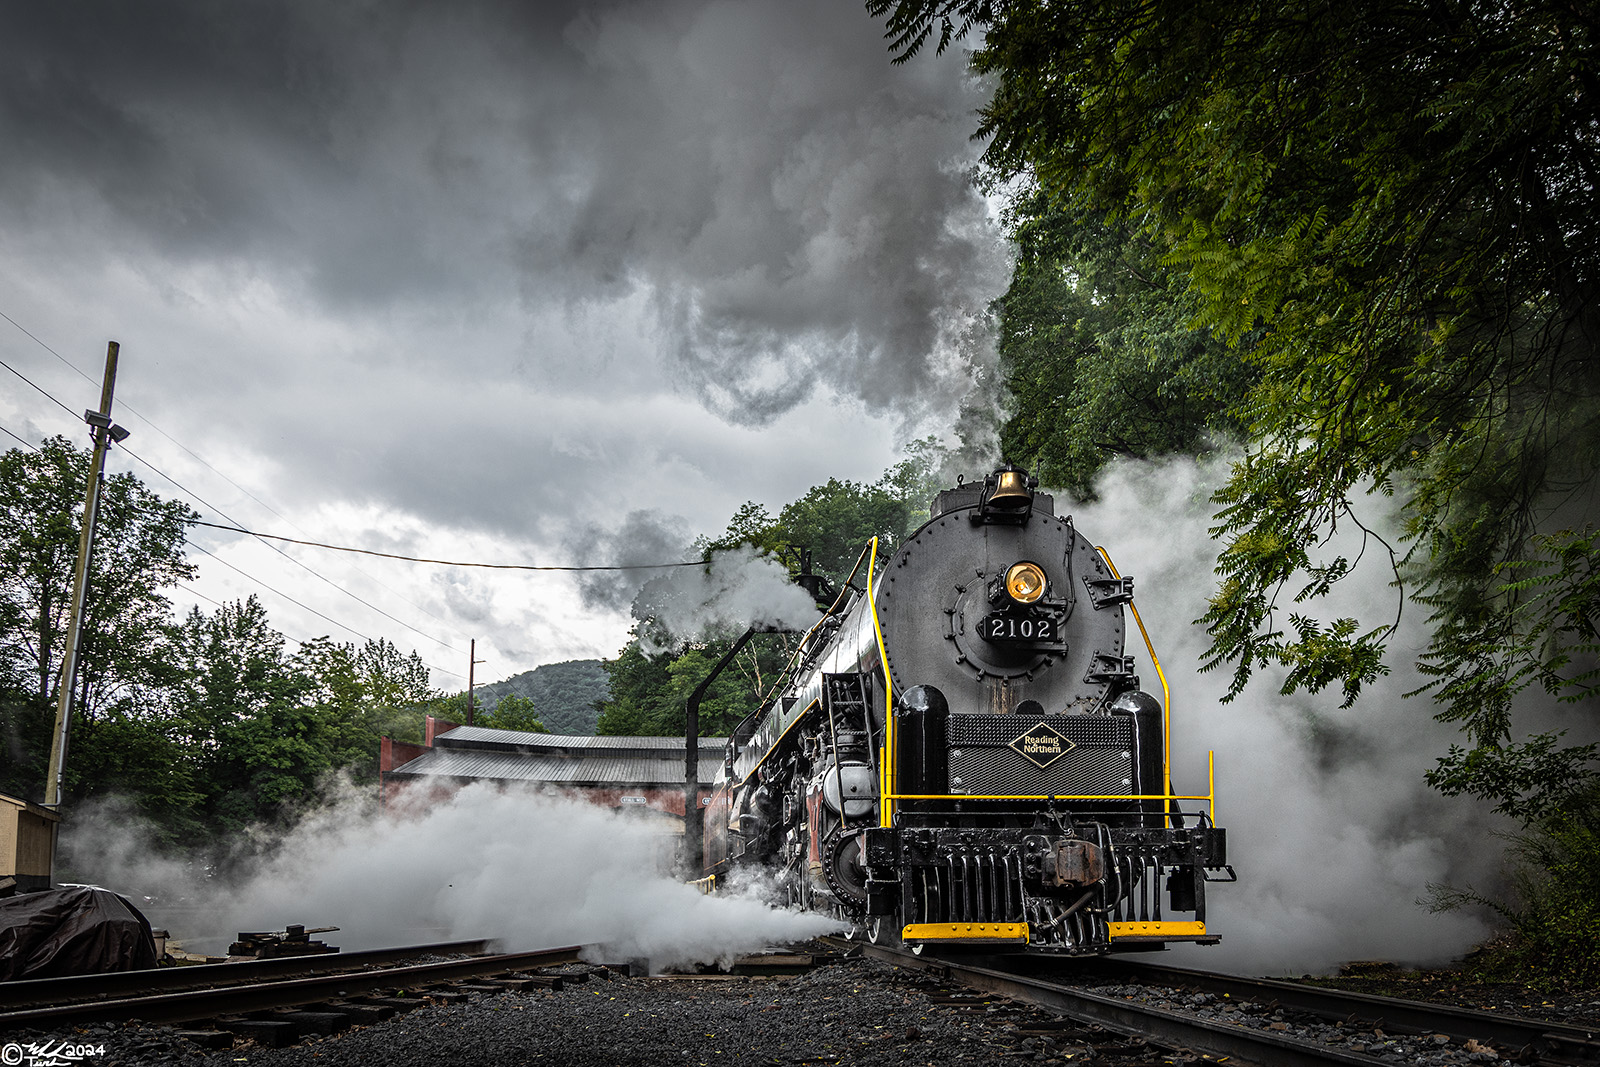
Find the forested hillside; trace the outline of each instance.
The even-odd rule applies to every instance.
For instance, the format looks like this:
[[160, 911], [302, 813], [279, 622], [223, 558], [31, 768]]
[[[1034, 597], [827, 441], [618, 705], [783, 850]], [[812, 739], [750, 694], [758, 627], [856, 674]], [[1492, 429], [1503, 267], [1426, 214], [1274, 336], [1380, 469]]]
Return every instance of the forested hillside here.
[[476, 704], [483, 708], [491, 708], [506, 695], [511, 694], [531, 701], [535, 715], [553, 733], [584, 736], [593, 734], [599, 713], [596, 705], [609, 698], [609, 677], [601, 660], [571, 660], [544, 665], [500, 681], [477, 686], [475, 692]]

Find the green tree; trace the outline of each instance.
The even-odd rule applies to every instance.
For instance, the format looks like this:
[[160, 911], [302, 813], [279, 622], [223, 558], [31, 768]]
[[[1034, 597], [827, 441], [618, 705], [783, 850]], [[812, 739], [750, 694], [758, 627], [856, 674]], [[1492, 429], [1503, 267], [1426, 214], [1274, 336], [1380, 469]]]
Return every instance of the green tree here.
[[628, 736], [651, 735], [653, 724], [668, 717], [671, 685], [670, 664], [674, 657], [667, 653], [650, 655], [641, 650], [636, 639], [622, 648], [616, 659], [606, 661], [603, 665], [609, 679], [609, 696], [600, 706], [596, 729], [597, 736]]
[[294, 657], [296, 666], [312, 683], [308, 698], [328, 724], [332, 764], [349, 769], [357, 782], [376, 781], [378, 752], [383, 735], [420, 743], [424, 707], [435, 694], [430, 685], [430, 672], [416, 652], [403, 653], [388, 639], [368, 640], [362, 644], [338, 643], [322, 637], [304, 643]]
[[[53, 724], [90, 455], [59, 436], [46, 441], [37, 452], [13, 448], [0, 456], [0, 730], [9, 758], [0, 770], [0, 789], [30, 798], [41, 795]], [[163, 591], [195, 574], [183, 551], [186, 528], [198, 517], [186, 505], [153, 495], [130, 473], [105, 478], [85, 599], [68, 776], [73, 782], [75, 760], [101, 763], [126, 742], [125, 729], [138, 723], [146, 694], [168, 682], [160, 650], [171, 624], [171, 606]], [[113, 746], [109, 752], [93, 751], [102, 737]]]
[[[713, 553], [749, 546], [785, 562], [792, 576], [798, 573], [802, 550], [811, 552], [812, 569], [841, 585], [870, 539], [878, 536], [880, 559], [892, 553], [908, 533], [927, 519], [929, 499], [943, 483], [942, 470], [950, 454], [934, 438], [912, 442], [903, 458], [872, 485], [832, 479], [782, 508], [775, 519], [763, 506], [750, 501], [739, 508], [719, 537], [698, 539], [694, 547], [708, 562]], [[639, 633], [651, 636], [650, 646], [660, 646], [663, 637], [655, 625], [657, 600], [671, 595], [670, 581], [647, 583], [634, 602], [635, 638], [604, 667], [609, 679], [609, 697], [599, 704], [598, 735], [682, 735], [685, 725], [687, 698], [736, 639], [736, 633], [683, 645], [674, 653], [652, 654], [640, 648]], [[749, 641], [702, 698], [700, 718], [703, 736], [725, 734], [751, 713], [784, 677], [797, 642], [794, 634], [761, 634]]]
[[1003, 456], [1032, 470], [1044, 485], [1065, 487], [1080, 499], [1092, 499], [1095, 479], [1105, 462], [1117, 457], [1145, 458], [1206, 450], [1213, 435], [1243, 436], [1237, 409], [1255, 377], [1248, 364], [1206, 330], [1192, 327], [1193, 301], [1187, 298], [1181, 276], [1162, 263], [1160, 249], [1131, 226], [1074, 204], [1055, 205], [1038, 192], [1013, 205], [1006, 217], [1018, 251], [1010, 288], [995, 304], [1000, 329], [999, 348], [1012, 413], [999, 432]]
[[694, 547], [709, 561], [712, 552], [749, 545], [785, 561], [793, 575], [799, 571], [800, 552], [810, 552], [812, 569], [839, 584], [848, 575], [869, 540], [879, 537], [879, 555], [890, 554], [909, 533], [927, 519], [930, 499], [943, 484], [941, 474], [949, 453], [933, 437], [911, 442], [904, 458], [871, 485], [833, 478], [783, 507], [774, 519], [760, 503], [748, 502], [740, 507], [719, 537], [698, 539]]
[[184, 619], [173, 639], [173, 660], [181, 672], [173, 694], [185, 722], [184, 746], [203, 797], [205, 819], [218, 830], [234, 831], [281, 814], [286, 803], [310, 796], [319, 779], [334, 766], [338, 724], [310, 699], [314, 682], [284, 649], [284, 637], [269, 625], [264, 607], [253, 597], [222, 606], [209, 616], [195, 608]]
[[[727, 639], [689, 647], [676, 654], [646, 655], [632, 642], [606, 667], [611, 676], [611, 697], [602, 704], [597, 735], [682, 736], [686, 728], [687, 700], [733, 643]], [[761, 697], [780, 677], [790, 646], [780, 640], [782, 635], [757, 635], [703, 694], [698, 717], [701, 736], [726, 736], [742, 720], [761, 706]]]
[[[1463, 724], [1475, 759], [1465, 790], [1494, 798], [1495, 762], [1520, 758], [1512, 711], [1519, 660], [1503, 650], [1529, 643], [1571, 657], [1585, 637], [1518, 610], [1532, 590], [1507, 578], [1507, 567], [1579, 567], [1576, 558], [1535, 540], [1594, 480], [1599, 451], [1600, 219], [1592, 207], [1600, 154], [1595, 12], [1552, 0], [1515, 5], [1392, 0], [1243, 7], [1225, 2], [869, 0], [902, 60], [932, 41], [942, 49], [976, 27], [985, 35], [971, 65], [996, 87], [980, 118], [989, 180], [1036, 188], [1069, 211], [1098, 212], [1151, 242], [1182, 284], [1193, 326], [1234, 347], [1260, 377], [1239, 409], [1252, 430], [1251, 451], [1219, 498], [1220, 586], [1205, 620], [1214, 643], [1210, 666], [1233, 668], [1235, 693], [1265, 663], [1288, 666], [1288, 689], [1340, 686], [1348, 701], [1382, 671], [1390, 623], [1316, 619], [1311, 608], [1351, 571], [1351, 559], [1325, 548], [1334, 529], [1358, 524], [1353, 504], [1368, 491], [1396, 494], [1406, 528], [1395, 566], [1433, 622], [1434, 640], [1422, 657], [1442, 714]], [[1542, 690], [1593, 709], [1593, 676], [1573, 668], [1538, 676]], [[1588, 539], [1580, 521], [1566, 540]]]
[[506, 693], [499, 698], [492, 707], [478, 717], [478, 725], [498, 729], [540, 733], [550, 732], [537, 714], [534, 700], [513, 693]]

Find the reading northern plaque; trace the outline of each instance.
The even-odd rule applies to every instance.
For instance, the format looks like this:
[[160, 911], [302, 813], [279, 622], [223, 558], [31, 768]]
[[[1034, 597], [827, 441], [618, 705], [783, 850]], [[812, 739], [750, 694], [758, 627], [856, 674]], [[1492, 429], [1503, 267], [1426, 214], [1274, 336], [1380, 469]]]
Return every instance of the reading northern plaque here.
[[1075, 747], [1075, 743], [1044, 723], [1040, 722], [1010, 743], [1011, 747], [1041, 768], [1046, 767]]

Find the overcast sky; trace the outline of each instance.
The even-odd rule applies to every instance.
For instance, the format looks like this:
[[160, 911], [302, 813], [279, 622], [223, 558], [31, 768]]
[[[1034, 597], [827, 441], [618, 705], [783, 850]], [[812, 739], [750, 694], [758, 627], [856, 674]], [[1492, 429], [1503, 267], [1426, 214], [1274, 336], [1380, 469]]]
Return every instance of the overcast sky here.
[[[75, 410], [95, 406], [107, 340], [123, 345], [114, 418], [134, 432], [127, 446], [187, 489], [183, 492], [124, 453], [111, 460], [165, 495], [187, 496], [206, 519], [315, 540], [449, 559], [574, 564], [659, 552], [721, 527], [746, 498], [775, 508], [829, 477], [873, 480], [911, 436], [943, 432], [993, 355], [976, 318], [1004, 285], [1008, 259], [987, 204], [968, 184], [979, 95], [955, 54], [894, 67], [860, 0], [644, 0], [634, 3], [196, 3], [8, 3], [0, 14], [0, 310], [75, 367], [0, 320], [0, 357]], [[458, 570], [289, 549], [305, 567], [251, 539], [196, 529], [201, 577], [179, 607], [258, 594], [288, 637], [386, 637], [423, 655], [441, 689], [464, 687], [467, 640], [478, 639], [479, 679], [497, 679], [546, 662], [616, 653], [630, 620], [562, 576]], [[84, 425], [10, 374], [0, 374], [0, 427], [31, 441], [59, 432], [87, 444]]]

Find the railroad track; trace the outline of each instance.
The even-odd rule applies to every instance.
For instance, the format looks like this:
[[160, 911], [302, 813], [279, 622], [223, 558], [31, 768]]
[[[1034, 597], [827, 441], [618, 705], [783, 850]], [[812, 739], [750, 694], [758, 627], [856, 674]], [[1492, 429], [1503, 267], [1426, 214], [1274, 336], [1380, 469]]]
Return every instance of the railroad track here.
[[1125, 960], [1107, 959], [1095, 962], [1092, 973], [1105, 978], [1193, 991], [1300, 1012], [1331, 1022], [1354, 1020], [1401, 1032], [1446, 1034], [1461, 1041], [1471, 1040], [1511, 1050], [1545, 1050], [1561, 1058], [1600, 1062], [1600, 1029], [1547, 1022], [1503, 1014], [1261, 978], [1249, 978]]
[[[1600, 1064], [1600, 1033], [1591, 1029], [1263, 979], [1252, 979], [1123, 961], [1098, 961], [1075, 964], [1071, 975], [1041, 973], [1040, 961], [986, 957], [982, 965], [955, 956], [916, 955], [896, 948], [825, 938], [837, 948], [858, 948], [865, 954], [905, 967], [923, 970], [949, 982], [1040, 1007], [1074, 1021], [1126, 1038], [1213, 1058], [1289, 1067], [1335, 1064], [1366, 1065], [1395, 1062], [1393, 1056], [1455, 1049], [1496, 1054], [1492, 1059], [1556, 1065]], [[1151, 990], [1148, 996], [1105, 992], [1107, 982]]]
[[[580, 947], [566, 947], [521, 953], [472, 955], [423, 963], [404, 963], [419, 956], [481, 950], [485, 942], [458, 942], [441, 945], [160, 970], [97, 976], [17, 982], [0, 985], [0, 1033], [54, 1029], [89, 1022], [191, 1023], [210, 1019], [219, 1030], [241, 1033], [277, 1044], [310, 1030], [391, 1016], [403, 1008], [493, 988], [499, 990], [558, 985], [560, 978], [526, 975], [526, 971], [578, 962]], [[291, 1012], [301, 1018], [265, 1015], [318, 1004], [320, 1010]], [[488, 986], [460, 985], [463, 979], [488, 979]], [[374, 991], [393, 995], [372, 997]]]
[[175, 992], [239, 985], [386, 966], [426, 956], [488, 955], [495, 942], [480, 939], [361, 951], [317, 954], [252, 961], [190, 965], [104, 974], [17, 980], [0, 983], [0, 1013], [30, 1007], [120, 998], [160, 992]]

